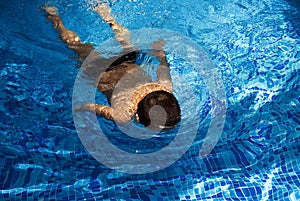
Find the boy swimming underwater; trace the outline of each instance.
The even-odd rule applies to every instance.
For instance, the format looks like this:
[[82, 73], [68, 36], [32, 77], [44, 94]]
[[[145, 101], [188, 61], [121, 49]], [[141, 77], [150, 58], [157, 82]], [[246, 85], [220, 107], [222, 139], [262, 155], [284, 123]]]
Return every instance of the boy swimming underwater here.
[[[170, 73], [170, 68], [166, 58], [166, 54], [163, 50], [165, 43], [163, 40], [152, 43], [152, 49], [149, 53], [157, 58], [160, 63], [157, 69], [157, 81], [152, 81], [150, 77], [145, 75], [144, 71], [140, 66], [136, 64], [136, 60], [138, 52], [130, 43], [130, 31], [118, 24], [110, 14], [110, 8], [105, 4], [101, 4], [93, 9], [103, 18], [105, 22], [109, 24], [115, 34], [115, 40], [121, 43], [124, 52], [123, 56], [117, 59], [101, 74], [99, 83], [97, 85], [99, 90], [105, 94], [111, 106], [107, 106], [98, 104], [86, 104], [78, 107], [77, 110], [95, 112], [97, 116], [102, 116], [108, 119], [121, 123], [128, 123], [135, 115], [137, 120], [146, 127], [153, 128], [171, 128], [176, 126], [180, 120], [180, 109], [177, 101], [172, 92], [172, 85]], [[54, 28], [58, 30], [63, 41], [68, 44], [68, 47], [77, 53], [80, 59], [83, 60], [95, 49], [91, 44], [84, 44], [74, 32], [65, 28], [56, 8], [54, 7], [44, 7], [45, 12], [48, 14], [48, 18], [52, 20]]]

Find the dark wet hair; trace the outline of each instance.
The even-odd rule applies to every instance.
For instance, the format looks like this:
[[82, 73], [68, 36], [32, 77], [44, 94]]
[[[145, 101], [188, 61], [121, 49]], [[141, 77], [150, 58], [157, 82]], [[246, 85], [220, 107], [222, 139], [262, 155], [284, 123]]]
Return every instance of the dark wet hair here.
[[[180, 108], [178, 103], [176, 99], [173, 94], [170, 93], [165, 91], [156, 91], [151, 93], [150, 93], [141, 100], [138, 104], [137, 115], [138, 113], [139, 122], [143, 124], [146, 127], [150, 126], [149, 125], [153, 126], [157, 128], [165, 128], [163, 129], [175, 127], [180, 120]], [[154, 106], [161, 106], [156, 108], [162, 108], [159, 110], [154, 110], [151, 115], [151, 108], [155, 108]], [[161, 123], [165, 125], [157, 125]], [[161, 111], [164, 110], [164, 112]]]

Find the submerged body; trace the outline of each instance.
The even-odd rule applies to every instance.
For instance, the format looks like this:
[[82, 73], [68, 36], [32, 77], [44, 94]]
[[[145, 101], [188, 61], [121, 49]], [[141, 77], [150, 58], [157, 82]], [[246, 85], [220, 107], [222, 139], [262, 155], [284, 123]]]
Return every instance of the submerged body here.
[[[163, 123], [165, 125], [155, 125], [161, 127], [171, 127], [176, 125], [180, 119], [180, 109], [177, 101], [172, 92], [172, 85], [169, 65], [166, 59], [166, 54], [163, 50], [165, 43], [163, 40], [152, 43], [153, 50], [149, 51], [151, 55], [156, 57], [160, 63], [157, 69], [157, 81], [152, 81], [150, 77], [146, 75], [144, 71], [140, 66], [136, 64], [136, 56], [138, 53], [130, 43], [129, 37], [130, 33], [127, 29], [118, 24], [114, 18], [110, 14], [109, 6], [101, 4], [95, 10], [110, 26], [116, 35], [115, 39], [122, 44], [124, 55], [112, 62], [107, 69], [103, 70], [100, 76], [100, 80], [97, 84], [98, 89], [105, 94], [111, 106], [89, 103], [78, 107], [77, 110], [85, 110], [93, 112], [110, 120], [113, 120], [119, 123], [128, 123], [136, 113], [138, 120], [147, 127], [154, 122], [157, 124]], [[55, 7], [45, 7], [44, 10], [48, 13], [49, 17], [52, 21], [54, 26], [60, 33], [61, 38], [68, 44], [68, 48], [73, 49], [78, 55], [82, 62], [94, 49], [92, 45], [82, 43], [79, 37], [72, 31], [65, 28], [59, 16]], [[155, 105], [161, 106], [166, 112], [166, 119], [160, 120], [163, 116], [159, 110], [150, 115], [150, 108]], [[100, 59], [97, 64], [97, 68], [103, 68], [104, 64], [113, 60], [108, 58], [107, 61]]]
[[109, 101], [112, 106], [104, 109], [106, 114], [112, 119], [120, 123], [125, 123], [131, 120], [132, 117], [136, 114], [139, 102], [149, 94], [156, 91], [164, 91], [172, 94], [172, 84], [170, 80], [163, 79], [162, 74], [163, 70], [169, 71], [168, 66], [163, 66], [161, 65], [158, 67], [161, 72], [158, 76], [158, 81], [153, 82], [150, 77], [146, 75], [143, 69], [135, 63], [136, 55], [138, 52], [134, 51], [121, 57], [120, 59], [125, 58], [131, 58], [128, 60], [122, 61], [121, 63], [115, 62], [111, 65], [109, 67], [106, 71], [101, 74], [100, 79], [98, 86], [98, 89], [105, 94]]

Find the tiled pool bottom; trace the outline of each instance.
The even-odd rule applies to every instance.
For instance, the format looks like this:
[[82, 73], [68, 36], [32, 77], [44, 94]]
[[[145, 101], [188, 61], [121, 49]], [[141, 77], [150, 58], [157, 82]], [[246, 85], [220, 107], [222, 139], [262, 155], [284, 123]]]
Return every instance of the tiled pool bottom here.
[[[69, 57], [75, 56], [57, 38], [57, 34], [46, 20], [42, 11], [38, 9], [44, 2], [34, 1], [16, 0], [12, 3], [0, 3], [1, 10], [0, 18], [4, 28], [0, 30], [0, 65], [0, 200], [152, 200], [284, 200], [295, 201], [300, 199], [300, 157], [300, 110], [299, 17], [297, 9], [287, 6], [286, 1], [281, 0], [267, 1], [201, 1], [191, 4], [187, 1], [161, 2], [157, 8], [157, 1], [130, 2], [126, 1], [112, 1], [113, 11], [122, 23], [133, 30], [143, 27], [164, 28], [183, 33], [204, 47], [211, 55], [223, 78], [228, 99], [226, 122], [222, 136], [212, 153], [202, 161], [199, 157], [199, 150], [203, 134], [207, 131], [209, 121], [203, 121], [193, 145], [182, 158], [166, 169], [149, 174], [129, 175], [112, 170], [102, 165], [92, 157], [82, 145], [74, 126], [71, 108], [72, 90], [77, 71], [76, 62]], [[60, 0], [57, 4], [67, 25], [74, 30], [85, 40], [99, 44], [111, 36], [110, 29], [88, 10], [86, 1]], [[198, 82], [190, 82], [196, 93], [201, 93]], [[182, 76], [187, 75], [196, 80], [188, 71], [184, 71]], [[206, 114], [205, 108], [200, 110], [201, 114]], [[153, 12], [158, 10], [164, 10], [169, 12]], [[141, 13], [133, 17], [132, 13]], [[128, 9], [125, 14], [121, 9]]]
[[[191, 151], [175, 164], [166, 170], [146, 175], [127, 175], [106, 169], [88, 155], [79, 144], [75, 145], [73, 151], [40, 152], [43, 148], [38, 148], [30, 150], [18, 150], [19, 156], [7, 155], [1, 164], [2, 168], [1, 181], [3, 181], [0, 200], [122, 200], [229, 200], [298, 200], [299, 192], [295, 191], [299, 186], [299, 161], [295, 160], [299, 157], [299, 142], [289, 142], [288, 146], [264, 152], [261, 157], [257, 156], [257, 163], [252, 164], [246, 161], [244, 150], [250, 148], [244, 146], [252, 141], [240, 140], [222, 146], [218, 146], [212, 155], [203, 161], [197, 160]], [[8, 170], [7, 174], [3, 174], [3, 170]]]

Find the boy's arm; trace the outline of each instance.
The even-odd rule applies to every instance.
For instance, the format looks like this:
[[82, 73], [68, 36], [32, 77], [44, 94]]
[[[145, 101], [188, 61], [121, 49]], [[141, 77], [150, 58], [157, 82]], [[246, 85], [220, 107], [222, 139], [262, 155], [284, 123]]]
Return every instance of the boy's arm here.
[[97, 116], [101, 116], [105, 117], [105, 118], [110, 120], [114, 120], [113, 113], [113, 111], [111, 107], [98, 104], [94, 104], [90, 103], [89, 104], [81, 105], [83, 106], [79, 106], [74, 110], [77, 111], [87, 111], [95, 113]]
[[156, 75], [157, 73], [157, 78], [158, 82], [166, 87], [172, 91], [172, 84], [170, 72], [170, 68], [166, 58], [166, 54], [163, 48], [166, 42], [164, 40], [160, 40], [153, 43], [152, 44], [152, 50], [153, 48], [152, 55], [155, 56], [159, 60], [160, 64], [157, 69]]

